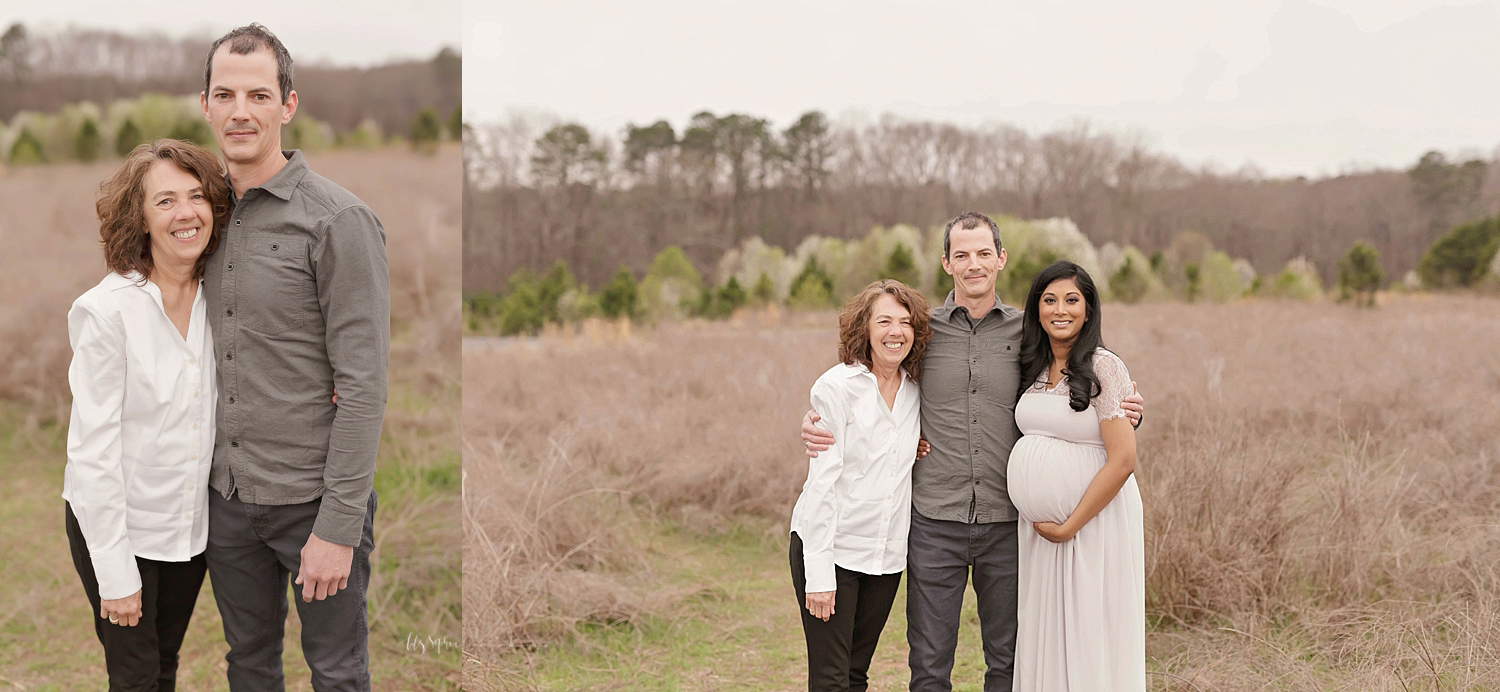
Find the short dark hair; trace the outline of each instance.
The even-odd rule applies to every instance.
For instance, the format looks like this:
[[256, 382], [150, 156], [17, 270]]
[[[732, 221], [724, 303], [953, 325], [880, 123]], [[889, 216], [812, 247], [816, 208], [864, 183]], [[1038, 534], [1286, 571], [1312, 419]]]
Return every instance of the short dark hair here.
[[230, 191], [221, 165], [213, 153], [193, 143], [170, 139], [158, 139], [137, 146], [113, 175], [101, 184], [96, 206], [106, 264], [109, 269], [123, 275], [136, 272], [144, 279], [148, 278], [154, 266], [144, 213], [145, 203], [144, 179], [156, 161], [169, 161], [198, 180], [212, 209], [213, 223], [209, 240], [194, 266], [193, 279], [203, 276], [209, 256], [215, 251], [230, 215]]
[[949, 257], [950, 251], [950, 232], [956, 226], [963, 230], [970, 230], [978, 228], [983, 224], [992, 231], [996, 253], [1002, 249], [1001, 234], [997, 224], [989, 217], [981, 213], [969, 211], [961, 214], [950, 221], [945, 227], [943, 237], [943, 258]]
[[231, 54], [248, 55], [263, 47], [270, 51], [276, 60], [281, 103], [286, 104], [293, 87], [293, 71], [292, 60], [286, 48], [272, 32], [257, 22], [230, 30], [211, 45], [204, 68], [205, 82], [205, 93], [211, 89], [212, 61], [215, 54], [222, 44], [228, 41]]

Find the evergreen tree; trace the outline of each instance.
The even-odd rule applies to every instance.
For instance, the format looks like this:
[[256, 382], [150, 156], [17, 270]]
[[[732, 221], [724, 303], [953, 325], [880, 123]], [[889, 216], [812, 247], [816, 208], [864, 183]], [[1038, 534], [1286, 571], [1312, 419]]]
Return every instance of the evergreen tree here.
[[757, 303], [768, 304], [775, 302], [776, 297], [774, 284], [768, 273], [762, 272], [752, 290], [752, 295]]
[[806, 309], [820, 309], [832, 306], [834, 281], [818, 264], [816, 256], [811, 256], [799, 274], [794, 278], [789, 291], [789, 305]]
[[1123, 264], [1110, 276], [1109, 283], [1110, 290], [1116, 298], [1127, 303], [1137, 303], [1144, 297], [1149, 287], [1144, 268], [1135, 266], [1133, 258], [1127, 256]]
[[1342, 299], [1354, 298], [1357, 305], [1371, 307], [1375, 306], [1375, 294], [1384, 279], [1378, 252], [1374, 247], [1362, 241], [1357, 241], [1339, 263], [1339, 285]]
[[915, 289], [919, 283], [920, 277], [912, 254], [905, 244], [898, 243], [889, 257], [881, 277], [893, 279]]
[[13, 164], [35, 164], [46, 163], [47, 159], [41, 142], [27, 129], [23, 128], [20, 134], [13, 144], [9, 153], [9, 161]]
[[137, 146], [143, 142], [143, 135], [132, 119], [126, 118], [117, 132], [114, 144], [115, 153], [121, 157], [126, 157]]
[[413, 149], [430, 153], [435, 152], [442, 133], [439, 117], [436, 111], [431, 107], [422, 109], [415, 117], [411, 127], [410, 139]]
[[638, 293], [636, 281], [630, 271], [626, 267], [621, 266], [615, 276], [604, 288], [600, 295], [599, 304], [602, 314], [610, 318], [631, 317], [636, 314]]
[[79, 161], [90, 162], [97, 160], [102, 146], [102, 138], [96, 123], [93, 118], [85, 118], [81, 126], [77, 137], [74, 142], [74, 155]]
[[173, 126], [168, 135], [169, 138], [193, 143], [202, 146], [208, 146], [212, 141], [212, 133], [207, 122], [196, 117], [183, 120], [178, 120]]

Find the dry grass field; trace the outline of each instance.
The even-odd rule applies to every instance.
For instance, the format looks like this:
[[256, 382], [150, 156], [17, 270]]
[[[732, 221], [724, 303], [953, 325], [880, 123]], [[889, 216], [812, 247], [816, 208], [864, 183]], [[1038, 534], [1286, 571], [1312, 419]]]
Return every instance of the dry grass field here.
[[[391, 386], [376, 482], [380, 496], [370, 600], [372, 669], [376, 690], [457, 690], [460, 624], [460, 458], [458, 449], [461, 171], [457, 147], [447, 147], [433, 157], [398, 150], [323, 153], [309, 156], [311, 167], [360, 196], [378, 213], [386, 229], [392, 284]], [[0, 343], [0, 575], [0, 690], [100, 689], [105, 678], [102, 653], [90, 625], [88, 609], [63, 537], [61, 489], [68, 396], [66, 371], [69, 359], [65, 315], [73, 299], [104, 276], [93, 204], [99, 182], [112, 173], [117, 163], [8, 169], [0, 179]], [[223, 654], [226, 650], [207, 581], [184, 648], [180, 689], [225, 690]], [[301, 662], [294, 609], [286, 654], [289, 689], [310, 690], [306, 666]]]
[[[1124, 357], [1148, 402], [1138, 470], [1146, 511], [1150, 683], [1155, 690], [1500, 690], [1500, 320], [1500, 299], [1448, 295], [1394, 298], [1375, 311], [1337, 305], [1248, 301], [1225, 305], [1106, 305], [1105, 342]], [[464, 675], [467, 689], [798, 689], [805, 685], [805, 662], [786, 565], [785, 522], [807, 471], [796, 432], [810, 384], [835, 358], [834, 329], [802, 323], [769, 327], [753, 316], [728, 325], [683, 325], [629, 338], [465, 341], [463, 406], [465, 473]], [[881, 642], [872, 688], [904, 689], [904, 620], [899, 606]], [[960, 646], [956, 689], [977, 689], [982, 667], [971, 609]]]

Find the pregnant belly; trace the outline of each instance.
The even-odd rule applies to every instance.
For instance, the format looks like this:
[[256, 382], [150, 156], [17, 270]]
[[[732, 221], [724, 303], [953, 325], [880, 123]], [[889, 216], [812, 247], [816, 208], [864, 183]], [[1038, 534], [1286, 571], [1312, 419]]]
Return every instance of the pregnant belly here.
[[1015, 444], [1009, 459], [1007, 479], [1009, 494], [1023, 521], [1048, 521], [1062, 523], [1070, 515], [1106, 459], [1104, 449], [1039, 435], [1026, 435]]

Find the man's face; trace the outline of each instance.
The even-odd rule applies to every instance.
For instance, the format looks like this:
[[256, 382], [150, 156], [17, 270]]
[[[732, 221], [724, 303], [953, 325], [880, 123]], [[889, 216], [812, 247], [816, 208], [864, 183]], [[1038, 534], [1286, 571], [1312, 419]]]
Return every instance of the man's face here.
[[289, 122], [296, 112], [297, 96], [293, 90], [284, 104], [280, 97], [276, 60], [271, 51], [263, 47], [247, 55], [231, 53], [227, 41], [213, 55], [209, 90], [200, 96], [204, 114], [212, 126], [216, 140], [225, 159], [232, 164], [254, 165], [263, 162], [273, 155], [281, 155], [280, 126]]
[[949, 234], [949, 255], [943, 258], [943, 268], [953, 277], [956, 293], [959, 297], [974, 300], [984, 300], [994, 295], [998, 272], [1003, 269], [1006, 261], [1006, 251], [995, 248], [994, 235], [987, 225], [972, 229], [953, 228]]

